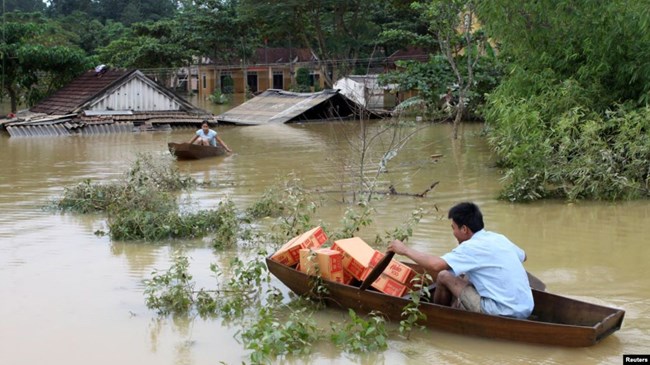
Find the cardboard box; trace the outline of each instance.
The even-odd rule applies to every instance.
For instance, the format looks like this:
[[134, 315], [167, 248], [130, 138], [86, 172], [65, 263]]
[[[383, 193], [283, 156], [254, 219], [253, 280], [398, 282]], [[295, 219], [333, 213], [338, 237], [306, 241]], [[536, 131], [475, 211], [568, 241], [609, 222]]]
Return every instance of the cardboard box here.
[[298, 263], [300, 259], [300, 249], [307, 248], [317, 248], [327, 241], [327, 237], [322, 228], [318, 226], [300, 235], [293, 238], [283, 245], [276, 253], [271, 256], [271, 259], [287, 266], [292, 266]]
[[[383, 272], [383, 274], [387, 275], [400, 283], [405, 284], [410, 287], [412, 278], [417, 274], [410, 267], [394, 259], [390, 261], [390, 262], [386, 268]], [[379, 252], [373, 259], [370, 265], [371, 269], [367, 271], [369, 273], [386, 254]]]
[[355, 278], [362, 281], [367, 275], [372, 262], [378, 262], [381, 257], [381, 253], [371, 247], [360, 238], [354, 237], [352, 238], [339, 240], [334, 242], [332, 249], [339, 251], [343, 254], [343, 268], [351, 275]]
[[374, 288], [386, 294], [394, 296], [401, 297], [407, 292], [409, 288], [404, 284], [397, 281], [388, 275], [383, 273], [370, 285]]
[[355, 279], [348, 271], [344, 269], [343, 272], [343, 284], [344, 284], [348, 285], [352, 283], [353, 279], [354, 281]]
[[343, 283], [344, 281], [344, 272], [342, 264], [342, 254], [338, 251], [326, 248], [321, 248], [316, 250], [308, 249], [302, 249], [299, 251], [300, 255], [300, 262], [299, 266], [301, 271], [311, 275], [319, 276], [324, 279], [336, 282]]

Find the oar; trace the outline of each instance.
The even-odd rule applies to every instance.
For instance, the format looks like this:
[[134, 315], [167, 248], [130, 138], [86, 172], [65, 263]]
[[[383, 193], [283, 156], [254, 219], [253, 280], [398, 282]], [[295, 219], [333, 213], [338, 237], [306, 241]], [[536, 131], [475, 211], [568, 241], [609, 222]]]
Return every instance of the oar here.
[[388, 265], [392, 259], [395, 253], [394, 251], [390, 251], [384, 256], [368, 275], [361, 285], [360, 288], [361, 291], [365, 291], [378, 277], [384, 270]]
[[546, 287], [545, 283], [544, 283], [539, 279], [532, 274], [528, 272], [527, 273], [530, 287], [537, 290], [541, 291], [545, 291]]

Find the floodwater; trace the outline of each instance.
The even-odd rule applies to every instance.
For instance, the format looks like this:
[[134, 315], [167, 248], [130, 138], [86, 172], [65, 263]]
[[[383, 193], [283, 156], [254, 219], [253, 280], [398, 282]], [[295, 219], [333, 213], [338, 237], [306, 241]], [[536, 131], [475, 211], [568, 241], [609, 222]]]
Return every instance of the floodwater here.
[[[52, 213], [41, 208], [65, 189], [85, 179], [106, 181], [120, 177], [139, 153], [167, 156], [166, 142], [189, 140], [193, 130], [182, 131], [90, 136], [25, 138], [0, 136], [0, 364], [14, 365], [31, 364], [236, 364], [248, 361], [248, 353], [235, 337], [238, 327], [218, 320], [161, 318], [145, 307], [142, 282], [155, 269], [166, 270], [173, 249], [185, 244], [197, 286], [210, 286], [209, 263], [225, 263], [238, 252], [214, 252], [206, 241], [146, 243], [138, 242], [114, 242], [93, 232], [106, 228], [103, 216]], [[596, 346], [577, 350], [466, 337], [432, 330], [416, 331], [409, 341], [399, 337], [393, 325], [388, 350], [359, 356], [343, 353], [329, 345], [316, 346], [312, 355], [292, 359], [290, 363], [343, 364], [622, 364], [622, 354], [649, 354], [650, 348], [650, 292], [646, 275], [650, 253], [645, 227], [650, 221], [650, 202], [642, 201], [617, 203], [548, 201], [530, 204], [513, 204], [497, 200], [501, 176], [481, 135], [481, 124], [465, 125], [461, 140], [451, 142], [449, 125], [433, 125], [419, 131], [379, 177], [381, 190], [391, 183], [399, 192], [420, 193], [434, 182], [440, 183], [423, 198], [393, 195], [375, 202], [374, 226], [360, 233], [369, 243], [377, 234], [397, 226], [417, 207], [429, 212], [416, 229], [409, 245], [441, 255], [456, 245], [444, 212], [456, 202], [471, 200], [481, 205], [488, 229], [506, 234], [528, 252], [527, 269], [546, 283], [549, 291], [600, 304], [626, 309], [623, 328]], [[345, 183], [354, 144], [355, 123], [317, 123], [313, 124], [248, 127], [217, 127], [222, 137], [236, 152], [231, 156], [191, 162], [174, 162], [179, 169], [199, 180], [217, 183], [191, 193], [198, 206], [209, 209], [228, 196], [243, 210], [277, 181], [293, 173], [310, 189], [335, 190]], [[314, 217], [335, 227], [351, 196], [330, 192]], [[347, 317], [344, 311], [325, 309], [316, 316], [327, 331], [330, 323]], [[387, 138], [376, 149], [385, 149]], [[430, 156], [443, 154], [437, 162]]]

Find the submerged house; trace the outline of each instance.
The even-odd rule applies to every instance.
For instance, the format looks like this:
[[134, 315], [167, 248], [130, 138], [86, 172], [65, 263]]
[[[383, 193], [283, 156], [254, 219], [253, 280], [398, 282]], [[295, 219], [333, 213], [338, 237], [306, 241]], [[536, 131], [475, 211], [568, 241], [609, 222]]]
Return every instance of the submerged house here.
[[196, 107], [171, 91], [158, 84], [137, 70], [115, 69], [104, 69], [99, 71], [89, 70], [53, 94], [25, 112], [21, 112], [14, 120], [4, 123], [4, 127], [11, 136], [26, 136], [92, 134], [154, 130], [161, 130], [190, 125], [196, 129], [204, 118], [212, 118], [209, 113]]
[[372, 112], [335, 90], [327, 89], [319, 92], [309, 93], [297, 93], [274, 89], [269, 89], [261, 94], [234, 108], [215, 117], [218, 122], [239, 125], [251, 125], [288, 123], [318, 120], [347, 119], [359, 117], [379, 118], [380, 114]]
[[342, 94], [369, 109], [376, 110], [391, 108], [395, 106], [395, 95], [391, 94], [391, 90], [396, 89], [396, 85], [381, 86], [379, 83], [379, 75], [352, 75], [339, 79], [334, 83], [333, 88], [339, 90]]

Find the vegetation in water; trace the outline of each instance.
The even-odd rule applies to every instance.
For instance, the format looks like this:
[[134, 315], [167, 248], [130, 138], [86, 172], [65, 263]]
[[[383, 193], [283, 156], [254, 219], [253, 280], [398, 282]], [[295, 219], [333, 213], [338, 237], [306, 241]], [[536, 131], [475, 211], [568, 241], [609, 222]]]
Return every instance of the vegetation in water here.
[[228, 95], [223, 93], [217, 88], [218, 89], [215, 89], [213, 93], [208, 96], [209, 100], [214, 104], [226, 104], [230, 102], [230, 99]]
[[332, 342], [345, 351], [356, 353], [383, 350], [387, 348], [388, 333], [385, 325], [386, 321], [379, 312], [372, 311], [369, 315], [367, 320], [357, 315], [354, 310], [349, 309], [348, 313], [350, 321], [344, 324], [336, 323], [332, 324], [332, 332], [330, 336]]
[[399, 334], [409, 339], [414, 328], [418, 328], [422, 329], [425, 327], [417, 323], [426, 319], [426, 315], [419, 310], [422, 300], [432, 301], [432, 297], [427, 285], [432, 282], [432, 277], [428, 274], [417, 274], [412, 280], [412, 284], [413, 288], [409, 290], [409, 294], [411, 302], [403, 308], [403, 312], [401, 314], [403, 318], [399, 324]]
[[[188, 212], [179, 206], [176, 191], [197, 185], [167, 166], [159, 166], [146, 156], [136, 161], [122, 180], [103, 185], [85, 181], [74, 188], [68, 189], [59, 203], [81, 208], [79, 212], [104, 211], [108, 216], [111, 238], [124, 240], [131, 239], [158, 240], [172, 238], [189, 238], [212, 234], [212, 246], [220, 250], [236, 249], [239, 253], [225, 265], [210, 264], [210, 270], [216, 281], [213, 288], [197, 288], [190, 270], [190, 258], [179, 251], [173, 253], [170, 267], [165, 270], [154, 270], [149, 278], [144, 281], [145, 304], [160, 315], [216, 317], [233, 322], [242, 327], [238, 335], [250, 353], [250, 358], [253, 363], [267, 362], [284, 356], [309, 353], [314, 343], [328, 339], [347, 352], [378, 351], [386, 348], [388, 335], [383, 316], [376, 312], [365, 318], [350, 311], [348, 321], [331, 325], [331, 332], [323, 332], [315, 323], [312, 317], [314, 311], [323, 307], [319, 301], [295, 300], [287, 305], [282, 291], [272, 284], [264, 259], [269, 253], [263, 248], [284, 242], [314, 226], [313, 214], [322, 202], [317, 202], [321, 197], [308, 192], [300, 179], [293, 177], [268, 190], [245, 214], [239, 214], [233, 202], [227, 199], [220, 202], [216, 209]], [[373, 209], [369, 201], [363, 201], [347, 210], [342, 220], [342, 229], [331, 237], [349, 237], [372, 224]], [[385, 233], [400, 238], [412, 235], [412, 226], [420, 220], [422, 211], [417, 209], [404, 224]], [[421, 319], [416, 303], [405, 307], [402, 333], [407, 333]], [[270, 236], [254, 232], [254, 220], [271, 215], [275, 219]], [[312, 293], [315, 299], [327, 299], [329, 293], [321, 276], [314, 276], [311, 281]]]
[[314, 201], [314, 196], [307, 191], [304, 186], [302, 180], [292, 174], [288, 179], [280, 182], [275, 186], [268, 189], [259, 200], [246, 210], [248, 218], [252, 220], [263, 217], [274, 217], [276, 220], [272, 228], [273, 233], [272, 238], [272, 242], [285, 242], [289, 239], [312, 228], [316, 225], [312, 218], [318, 207], [323, 202], [319, 201]]
[[194, 284], [191, 276], [188, 271], [189, 265], [189, 259], [179, 252], [175, 252], [173, 256], [173, 262], [171, 266], [167, 271], [163, 272], [156, 270], [152, 273], [152, 278], [144, 281], [145, 287], [144, 293], [147, 307], [154, 309], [161, 315], [166, 315], [172, 313], [176, 315], [180, 315], [187, 314], [191, 309], [194, 302]]
[[195, 187], [198, 183], [190, 177], [182, 175], [172, 164], [172, 160], [168, 158], [159, 158], [145, 154], [140, 154], [122, 178], [114, 182], [93, 184], [90, 180], [86, 180], [70, 188], [65, 188], [63, 196], [53, 204], [58, 209], [81, 213], [106, 212], [110, 238], [117, 240], [140, 240], [153, 241], [178, 238], [195, 238], [214, 234], [213, 243], [215, 247], [230, 247], [236, 243], [240, 229], [240, 221], [234, 204], [228, 199], [219, 203], [217, 209], [193, 211], [182, 211], [178, 201], [177, 192]]
[[[508, 69], [502, 82], [488, 97], [486, 113], [488, 137], [505, 172], [502, 198], [514, 201], [531, 201], [545, 198], [614, 200], [650, 197], [650, 138], [646, 138], [650, 132], [650, 69], [638, 65], [646, 65], [650, 50], [650, 36], [645, 29], [650, 16], [646, 5], [638, 2], [613, 1], [598, 3], [587, 1], [526, 1], [516, 4], [503, 0], [479, 3], [479, 14], [488, 31], [503, 44], [501, 57], [508, 60]], [[512, 17], [513, 11], [521, 15]]]
[[86, 213], [107, 211], [111, 210], [115, 211], [137, 209], [155, 210], [159, 209], [166, 210], [175, 207], [174, 197], [168, 194], [169, 193], [196, 186], [196, 181], [192, 178], [181, 174], [176, 168], [171, 166], [172, 160], [167, 157], [155, 157], [150, 154], [138, 154], [135, 160], [124, 175], [118, 180], [105, 183], [93, 183], [90, 179], [86, 179], [77, 185], [65, 188], [62, 197], [53, 203], [54, 207], [61, 210], [79, 213]]
[[311, 352], [311, 348], [320, 338], [320, 330], [306, 308], [291, 311], [288, 317], [281, 316], [277, 308], [261, 307], [256, 318], [249, 327], [240, 334], [246, 348], [251, 350], [250, 359], [252, 363], [265, 363], [276, 361], [278, 357], [290, 354], [307, 354]]

